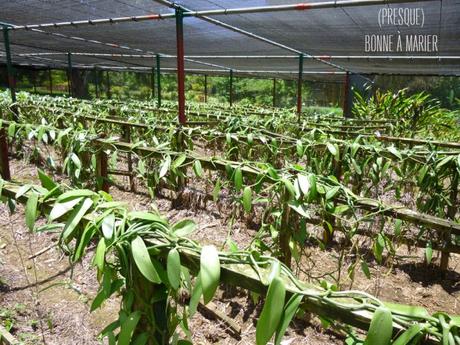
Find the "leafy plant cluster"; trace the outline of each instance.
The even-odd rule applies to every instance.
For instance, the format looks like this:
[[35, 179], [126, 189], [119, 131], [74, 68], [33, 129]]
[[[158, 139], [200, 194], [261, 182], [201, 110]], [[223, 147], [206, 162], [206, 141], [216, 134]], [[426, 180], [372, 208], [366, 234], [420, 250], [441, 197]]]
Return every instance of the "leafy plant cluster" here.
[[[90, 242], [98, 243], [92, 262], [98, 274], [100, 289], [90, 309], [98, 309], [106, 299], [115, 294], [121, 295], [122, 301], [118, 319], [106, 327], [101, 333], [101, 337], [107, 337], [110, 344], [191, 344], [191, 335], [187, 320], [195, 313], [200, 300], [206, 303], [212, 300], [220, 283], [224, 281], [223, 271], [232, 272], [240, 279], [227, 278], [226, 282], [234, 285], [253, 286], [257, 293], [266, 291], [266, 299], [256, 327], [256, 341], [258, 345], [267, 344], [275, 335], [275, 344], [280, 344], [284, 333], [295, 315], [310, 307], [321, 316], [324, 324], [336, 326], [348, 335], [347, 344], [369, 344], [395, 345], [416, 344], [428, 338], [443, 344], [460, 344], [460, 318], [440, 312], [430, 315], [424, 308], [382, 302], [369, 294], [359, 291], [337, 291], [335, 286], [323, 282], [321, 287], [312, 286], [298, 280], [287, 267], [272, 257], [262, 255], [256, 251], [243, 251], [236, 249], [230, 253], [218, 252], [214, 246], [201, 246], [187, 237], [195, 228], [195, 224], [187, 219], [171, 225], [160, 214], [147, 212], [129, 211], [125, 204], [113, 200], [109, 194], [82, 189], [70, 189], [57, 184], [44, 173], [38, 171], [42, 186], [30, 185], [18, 186], [0, 180], [2, 195], [11, 195], [5, 199], [12, 210], [16, 199], [25, 202], [25, 221], [31, 231], [56, 231], [60, 234], [59, 243], [73, 264], [85, 256]], [[358, 319], [371, 321], [368, 332], [363, 340], [349, 325]], [[36, 226], [35, 221], [40, 214], [48, 217], [48, 224]], [[180, 339], [179, 328], [185, 335], [187, 339]]]

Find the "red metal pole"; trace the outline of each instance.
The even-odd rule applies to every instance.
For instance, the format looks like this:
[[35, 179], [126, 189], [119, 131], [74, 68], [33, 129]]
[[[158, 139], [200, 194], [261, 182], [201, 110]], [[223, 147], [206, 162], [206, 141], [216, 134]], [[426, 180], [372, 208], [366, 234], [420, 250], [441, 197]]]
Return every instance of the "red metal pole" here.
[[183, 28], [183, 13], [181, 9], [176, 9], [176, 34], [177, 56], [177, 70], [178, 92], [178, 109], [179, 111], [178, 115], [180, 124], [183, 125], [186, 123], [185, 106], [185, 79], [184, 56]]

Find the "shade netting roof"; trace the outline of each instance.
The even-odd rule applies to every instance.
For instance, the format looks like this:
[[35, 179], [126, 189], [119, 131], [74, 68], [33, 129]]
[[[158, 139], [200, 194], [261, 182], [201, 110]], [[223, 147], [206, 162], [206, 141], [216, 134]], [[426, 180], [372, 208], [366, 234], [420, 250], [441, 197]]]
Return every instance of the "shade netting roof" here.
[[[191, 73], [226, 74], [232, 68], [235, 75], [249, 75], [288, 78], [297, 78], [299, 53], [306, 54], [303, 67], [305, 78], [342, 78], [346, 71], [363, 74], [460, 75], [460, 2], [453, 0], [406, 2], [345, 7], [337, 0], [337, 7], [316, 9], [189, 16], [184, 17], [185, 69]], [[72, 66], [82, 68], [110, 68], [114, 70], [128, 68], [140, 71], [148, 71], [156, 65], [155, 54], [161, 54], [161, 71], [175, 71], [176, 37], [175, 18], [155, 20], [127, 21], [110, 24], [63, 26], [23, 30], [9, 30], [13, 63], [66, 68], [68, 52], [72, 52]], [[0, 22], [19, 26], [24, 25], [151, 15], [175, 13], [169, 1], [135, 0], [51, 0], [11, 0], [2, 3]], [[394, 44], [399, 36], [436, 37], [437, 51], [408, 51], [403, 40], [403, 51], [365, 51], [365, 35], [393, 35]], [[225, 0], [180, 0], [175, 3], [185, 10], [196, 11], [293, 4], [299, 1], [281, 0], [251, 0], [247, 1]], [[382, 10], [402, 8], [408, 13], [423, 13], [423, 25], [379, 25], [379, 16]], [[0, 63], [5, 61], [2, 36], [0, 42]], [[320, 3], [314, 0], [311, 4]]]

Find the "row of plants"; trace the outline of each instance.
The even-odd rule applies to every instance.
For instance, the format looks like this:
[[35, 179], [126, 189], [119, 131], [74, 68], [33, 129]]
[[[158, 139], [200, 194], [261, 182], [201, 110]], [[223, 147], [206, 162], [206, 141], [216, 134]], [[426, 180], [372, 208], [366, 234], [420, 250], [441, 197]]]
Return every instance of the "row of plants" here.
[[[231, 252], [220, 252], [213, 246], [201, 246], [189, 238], [197, 226], [191, 221], [185, 219], [171, 225], [158, 213], [129, 211], [127, 205], [112, 199], [109, 194], [85, 189], [73, 189], [57, 184], [43, 172], [39, 171], [40, 185], [17, 185], [0, 180], [2, 198], [14, 212], [16, 200], [25, 203], [25, 221], [28, 228], [34, 232], [53, 231], [59, 233], [59, 244], [73, 265], [86, 255], [89, 243], [98, 243], [92, 260], [100, 285], [99, 292], [93, 301], [91, 310], [98, 309], [110, 296], [121, 295], [122, 301], [118, 318], [101, 332], [101, 337], [107, 337], [109, 344], [191, 344], [192, 332], [187, 323], [196, 311], [199, 302], [208, 303], [213, 299], [220, 283], [242, 287], [264, 296], [264, 304], [257, 323], [255, 338], [258, 345], [266, 344], [272, 339], [279, 345], [292, 319], [308, 311], [319, 315], [323, 324], [347, 335], [346, 344], [389, 345], [419, 344], [427, 341], [442, 344], [460, 344], [460, 318], [441, 312], [430, 315], [425, 308], [383, 302], [362, 291], [338, 291], [335, 286], [324, 281], [320, 286], [313, 286], [298, 280], [288, 268], [277, 260], [256, 250], [245, 251], [236, 248]], [[45, 216], [49, 219], [45, 225], [36, 226], [38, 216]], [[352, 326], [367, 330], [365, 337]]]
[[[280, 257], [289, 265], [291, 254], [296, 260], [300, 260], [301, 249], [307, 239], [313, 235], [307, 226], [313, 215], [318, 214], [326, 234], [332, 235], [336, 229], [334, 220], [350, 224], [345, 234], [352, 244], [355, 240], [361, 224], [378, 220], [389, 208], [385, 205], [373, 200], [374, 213], [362, 214], [362, 205], [358, 203], [362, 199], [332, 176], [325, 177], [308, 172], [304, 166], [292, 165], [282, 169], [276, 169], [268, 163], [253, 164], [228, 161], [216, 158], [206, 159], [190, 153], [176, 152], [159, 148], [144, 148], [143, 152], [137, 151], [143, 146], [138, 144], [121, 146], [117, 140], [107, 139], [98, 145], [93, 145], [96, 135], [70, 128], [63, 131], [51, 129], [46, 125], [19, 125], [9, 126], [9, 134], [22, 149], [24, 145], [19, 138], [37, 139], [37, 144], [42, 141], [51, 142], [67, 155], [62, 158], [62, 169], [78, 184], [94, 180], [97, 168], [97, 154], [102, 150], [109, 155], [113, 167], [116, 163], [120, 152], [127, 151], [137, 155], [136, 173], [138, 177], [145, 181], [153, 198], [158, 188], [166, 187], [176, 190], [183, 188], [185, 179], [197, 178], [212, 186], [214, 200], [218, 202], [221, 189], [229, 191], [233, 205], [240, 205], [245, 212], [250, 213], [263, 207], [258, 235], [250, 246], [269, 251]], [[373, 251], [376, 259], [382, 263], [384, 250], [390, 257], [396, 254], [396, 245], [401, 237], [406, 237], [400, 220], [394, 224], [394, 236], [390, 236], [383, 228], [385, 217], [381, 217], [383, 221], [379, 232], [367, 234], [373, 236]], [[431, 262], [432, 248], [441, 248], [436, 243], [437, 233], [423, 227], [417, 237], [427, 239], [427, 259]], [[357, 251], [356, 260], [350, 264], [349, 274], [353, 274], [355, 268], [360, 267], [368, 273], [367, 263]], [[203, 173], [203, 168], [221, 171], [210, 177]], [[266, 245], [267, 235], [279, 245]], [[58, 168], [49, 154], [47, 161], [51, 167]], [[356, 251], [356, 246], [351, 245], [347, 250]], [[41, 149], [38, 144], [33, 152]], [[325, 245], [324, 241], [319, 240], [319, 245]], [[193, 171], [196, 177], [189, 175]]]
[[[387, 146], [359, 137], [353, 141], [348, 141], [333, 139], [319, 131], [305, 135], [298, 139], [287, 136], [277, 136], [270, 139], [266, 130], [241, 126], [227, 127], [228, 132], [223, 132], [216, 129], [188, 128], [180, 133], [184, 143], [183, 148], [193, 150], [195, 143], [203, 144], [207, 148], [229, 159], [250, 163], [257, 161], [271, 161], [276, 168], [282, 168], [287, 163], [293, 162], [309, 167], [310, 171], [318, 175], [335, 175], [343, 183], [356, 191], [360, 191], [360, 196], [376, 197], [380, 194], [393, 192], [398, 202], [405, 193], [410, 193], [415, 201], [415, 206], [420, 211], [442, 217], [448, 217], [448, 210], [452, 205], [452, 190], [458, 178], [458, 167], [459, 157], [457, 152], [440, 151], [435, 148], [422, 149], [418, 148], [400, 149], [393, 146]], [[172, 144], [177, 140], [178, 132], [175, 126], [160, 126], [150, 125], [142, 131], [131, 131], [131, 140], [138, 143], [142, 141], [147, 145], [159, 148], [177, 150], [179, 145]], [[109, 133], [113, 131], [112, 125], [97, 124], [80, 117], [57, 116], [47, 115], [59, 126], [74, 126], [84, 124], [84, 127], [94, 129], [95, 134], [103, 132]], [[143, 140], [149, 137], [153, 140]]]

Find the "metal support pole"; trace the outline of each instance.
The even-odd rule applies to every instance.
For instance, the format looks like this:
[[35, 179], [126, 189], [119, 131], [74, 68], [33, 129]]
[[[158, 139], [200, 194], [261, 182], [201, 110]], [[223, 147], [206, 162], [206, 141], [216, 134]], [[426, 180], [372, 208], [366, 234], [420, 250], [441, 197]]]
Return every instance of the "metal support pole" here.
[[207, 76], [205, 73], [204, 78], [204, 102], [207, 103], [208, 88], [207, 81]]
[[301, 115], [302, 109], [302, 94], [303, 74], [303, 58], [304, 58], [303, 54], [299, 54], [299, 70], [298, 74], [297, 91], [297, 107], [298, 121], [300, 122]]
[[345, 76], [344, 90], [343, 95], [344, 96], [343, 103], [343, 116], [347, 118], [351, 118], [350, 99], [350, 75], [348, 71]]
[[49, 84], [50, 94], [53, 95], [53, 90], [52, 75], [52, 70], [53, 69], [49, 68], [49, 76], [48, 74], [49, 80]]
[[99, 98], [99, 89], [98, 85], [99, 87], [98, 73], [97, 68], [94, 68], [95, 78], [95, 97], [98, 98]]
[[[9, 31], [7, 28], [7, 26], [3, 26], [4, 47], [6, 55], [7, 71], [8, 87], [10, 91], [12, 102], [12, 103], [16, 103], [15, 79], [11, 55], [9, 36]], [[13, 107], [13, 116], [15, 121], [18, 121], [18, 116], [15, 109]]]
[[273, 105], [272, 105], [274, 109], [276, 106], [276, 78], [273, 78], [273, 84], [272, 97]]
[[230, 77], [229, 94], [229, 102], [231, 108], [233, 104], [233, 71], [234, 70], [230, 69]]
[[72, 82], [72, 63], [71, 52], [67, 53], [68, 61], [68, 69], [67, 73], [68, 77], [68, 92], [69, 96], [73, 97]]
[[108, 99], [111, 99], [111, 91], [110, 76], [109, 71], [106, 71], [106, 75], [107, 89], [106, 95]]
[[162, 107], [161, 106], [161, 72], [160, 59], [160, 55], [158, 54], [156, 54], [156, 68], [157, 86], [157, 98], [158, 108]]
[[152, 67], [151, 76], [151, 95], [152, 101], [155, 97], [155, 67]]
[[178, 94], [178, 115], [179, 123], [183, 125], [186, 123], [185, 106], [185, 78], [184, 55], [183, 28], [183, 11], [178, 8], [175, 10], [176, 16], [176, 35], [177, 57], [177, 72]]

